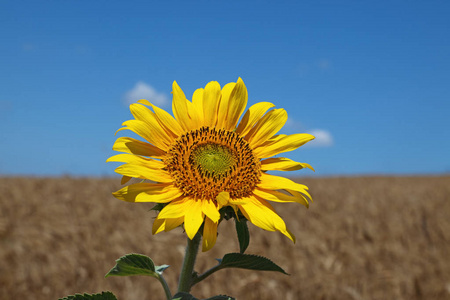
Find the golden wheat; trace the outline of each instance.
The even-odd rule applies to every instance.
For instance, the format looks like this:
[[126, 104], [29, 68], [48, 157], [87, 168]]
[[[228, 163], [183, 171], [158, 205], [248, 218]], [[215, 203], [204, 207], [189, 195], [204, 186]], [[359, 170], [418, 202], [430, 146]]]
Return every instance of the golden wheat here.
[[[450, 299], [450, 177], [380, 177], [300, 179], [309, 186], [315, 201], [308, 210], [296, 204], [275, 206], [297, 238], [295, 245], [279, 233], [266, 232], [257, 228], [251, 228], [251, 243], [247, 252], [268, 257], [285, 269], [291, 276], [269, 272], [256, 272], [244, 270], [223, 270], [193, 288], [192, 293], [198, 297], [209, 297], [219, 293], [233, 295], [242, 300], [263, 299]], [[121, 299], [164, 299], [164, 293], [154, 278], [138, 277], [105, 279], [104, 275], [114, 264], [114, 260], [127, 253], [141, 253], [152, 257], [156, 264], [171, 264], [165, 276], [171, 288], [175, 290], [185, 243], [185, 236], [180, 229], [152, 236], [151, 229], [154, 212], [148, 212], [152, 204], [130, 204], [115, 199], [110, 194], [119, 187], [117, 179], [67, 178], [2, 178], [0, 184], [0, 299], [53, 299], [75, 293], [111, 290]], [[196, 269], [202, 271], [214, 265], [214, 258], [221, 258], [225, 253], [239, 251], [233, 223], [221, 223], [217, 245], [211, 251], [199, 254]]]

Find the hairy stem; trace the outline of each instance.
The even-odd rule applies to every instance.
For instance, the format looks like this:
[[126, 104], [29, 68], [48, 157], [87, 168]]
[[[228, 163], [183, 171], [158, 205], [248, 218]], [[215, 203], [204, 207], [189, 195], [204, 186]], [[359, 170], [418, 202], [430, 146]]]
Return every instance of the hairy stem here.
[[192, 240], [187, 237], [187, 244], [179, 281], [178, 292], [185, 292], [189, 293], [192, 285], [193, 272], [196, 258], [198, 251], [199, 245], [201, 240], [201, 236], [198, 232]]

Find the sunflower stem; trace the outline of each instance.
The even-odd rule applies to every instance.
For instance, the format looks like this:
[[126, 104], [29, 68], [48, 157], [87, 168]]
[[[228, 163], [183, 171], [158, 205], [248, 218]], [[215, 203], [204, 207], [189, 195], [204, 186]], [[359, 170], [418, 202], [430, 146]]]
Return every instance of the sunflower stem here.
[[187, 244], [179, 281], [178, 292], [184, 292], [189, 293], [192, 285], [193, 274], [195, 262], [201, 238], [201, 236], [198, 232], [192, 240], [187, 237]]

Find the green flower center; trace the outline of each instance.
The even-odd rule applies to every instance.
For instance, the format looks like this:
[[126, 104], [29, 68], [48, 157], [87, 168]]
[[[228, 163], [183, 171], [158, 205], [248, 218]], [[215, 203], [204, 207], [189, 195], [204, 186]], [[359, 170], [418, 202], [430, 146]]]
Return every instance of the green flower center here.
[[226, 147], [220, 145], [207, 143], [209, 144], [200, 145], [194, 149], [191, 153], [190, 158], [191, 163], [197, 168], [201, 168], [200, 173], [205, 173], [205, 176], [208, 172], [212, 177], [220, 176], [225, 174], [235, 165], [236, 159], [232, 152]]

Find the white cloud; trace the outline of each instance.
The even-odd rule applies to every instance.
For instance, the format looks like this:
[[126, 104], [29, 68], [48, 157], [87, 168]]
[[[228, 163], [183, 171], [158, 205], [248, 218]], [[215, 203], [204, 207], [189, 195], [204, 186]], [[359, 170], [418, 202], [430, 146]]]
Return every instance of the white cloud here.
[[329, 147], [333, 145], [334, 143], [333, 138], [330, 132], [326, 130], [320, 129], [312, 129], [314, 130], [310, 130], [307, 132], [315, 136], [315, 139], [307, 144], [308, 145], [314, 147]]
[[146, 84], [145, 82], [139, 81], [132, 89], [125, 93], [124, 98], [124, 102], [127, 104], [135, 103], [136, 101], [141, 99], [145, 99], [158, 106], [164, 106], [168, 101], [168, 97], [163, 93], [158, 92], [155, 88], [150, 85]]
[[329, 131], [322, 129], [309, 129], [309, 130], [305, 128], [302, 123], [290, 117], [289, 117], [287, 121], [284, 126], [280, 132], [285, 134], [300, 133], [306, 132], [315, 136], [315, 139], [307, 143], [306, 146], [311, 147], [329, 147], [333, 145], [334, 141], [332, 135]]

